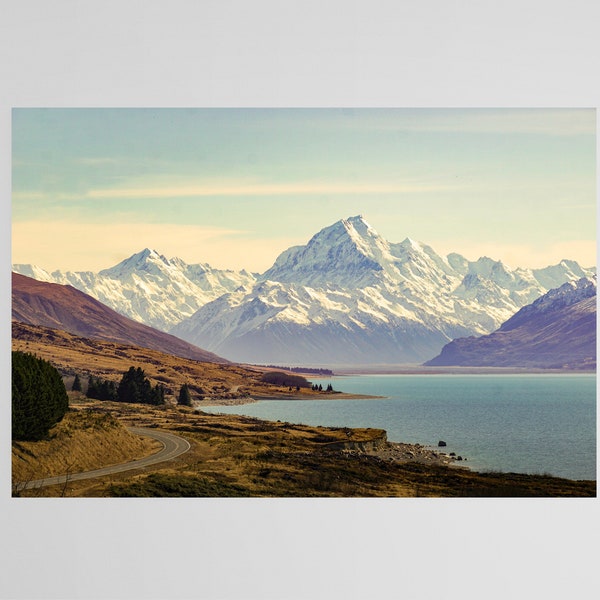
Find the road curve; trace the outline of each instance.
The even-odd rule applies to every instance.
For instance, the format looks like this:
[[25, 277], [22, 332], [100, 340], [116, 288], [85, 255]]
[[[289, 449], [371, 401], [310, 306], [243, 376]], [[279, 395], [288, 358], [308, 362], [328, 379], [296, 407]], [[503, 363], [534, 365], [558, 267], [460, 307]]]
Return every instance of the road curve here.
[[152, 438], [163, 444], [163, 448], [155, 454], [141, 459], [84, 472], [57, 476], [28, 482], [22, 485], [17, 484], [17, 489], [28, 489], [37, 488], [69, 482], [99, 477], [146, 467], [170, 460], [186, 452], [191, 448], [188, 441], [173, 434], [153, 429], [132, 427], [126, 429], [133, 434]]

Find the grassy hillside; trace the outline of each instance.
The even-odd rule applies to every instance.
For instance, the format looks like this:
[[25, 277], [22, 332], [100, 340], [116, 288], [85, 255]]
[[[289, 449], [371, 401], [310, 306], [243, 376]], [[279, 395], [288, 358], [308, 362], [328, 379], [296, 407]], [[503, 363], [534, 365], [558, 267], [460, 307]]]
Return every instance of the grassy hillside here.
[[[85, 391], [89, 374], [118, 382], [130, 366], [141, 367], [153, 384], [162, 383], [166, 389], [167, 399], [176, 399], [182, 384], [188, 384], [193, 401], [197, 401], [206, 398], [217, 400], [243, 399], [249, 396], [270, 396], [289, 393], [288, 387], [270, 385], [261, 380], [263, 371], [238, 366], [203, 362], [177, 357], [154, 350], [128, 345], [85, 338], [54, 329], [13, 322], [13, 333], [12, 348], [32, 353], [49, 361], [66, 377], [79, 374]], [[294, 395], [304, 397], [315, 396], [319, 394], [303, 387], [297, 394], [294, 388]], [[68, 390], [71, 380], [67, 379]]]
[[64, 474], [90, 470], [136, 459], [155, 452], [161, 448], [160, 444], [149, 439], [130, 434], [115, 416], [99, 408], [79, 408], [68, 411], [63, 420], [50, 430], [48, 439], [35, 442], [12, 442], [12, 478], [13, 484]]

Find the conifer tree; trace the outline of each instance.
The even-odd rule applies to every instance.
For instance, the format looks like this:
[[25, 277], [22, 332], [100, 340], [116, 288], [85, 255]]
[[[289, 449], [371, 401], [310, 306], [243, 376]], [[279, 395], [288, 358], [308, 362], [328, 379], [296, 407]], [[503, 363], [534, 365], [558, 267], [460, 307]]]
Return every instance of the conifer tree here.
[[183, 384], [181, 387], [178, 399], [178, 404], [185, 406], [191, 406], [192, 404], [191, 397], [188, 384]]
[[81, 391], [82, 389], [81, 382], [78, 374], [76, 374], [72, 385], [72, 391]]
[[150, 380], [146, 377], [144, 371], [139, 367], [136, 368], [132, 366], [123, 376], [116, 390], [116, 399], [122, 402], [151, 404], [156, 405], [161, 405], [165, 403], [165, 387], [161, 384], [152, 387]]

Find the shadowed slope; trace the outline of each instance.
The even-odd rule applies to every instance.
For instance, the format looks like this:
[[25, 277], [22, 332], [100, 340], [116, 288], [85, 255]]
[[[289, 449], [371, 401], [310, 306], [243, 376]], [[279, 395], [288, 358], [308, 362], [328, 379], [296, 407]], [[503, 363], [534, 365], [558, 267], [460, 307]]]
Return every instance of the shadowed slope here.
[[122, 316], [91, 297], [70, 286], [41, 282], [19, 274], [12, 273], [12, 319], [20, 322], [63, 330], [84, 337], [136, 345], [183, 357], [205, 362], [227, 363], [228, 361], [169, 334], [164, 333]]
[[594, 369], [596, 365], [596, 285], [592, 280], [582, 279], [575, 283], [567, 283], [520, 310], [496, 331], [490, 335], [457, 339], [446, 345], [440, 355], [424, 364], [430, 366], [474, 366], [563, 368], [580, 369]]

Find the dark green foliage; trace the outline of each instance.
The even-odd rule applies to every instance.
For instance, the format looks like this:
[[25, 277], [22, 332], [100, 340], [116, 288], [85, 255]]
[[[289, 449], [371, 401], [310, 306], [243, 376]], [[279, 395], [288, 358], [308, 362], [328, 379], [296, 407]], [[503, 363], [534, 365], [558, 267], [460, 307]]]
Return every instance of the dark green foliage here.
[[76, 374], [72, 385], [72, 391], [82, 391], [82, 388], [80, 379], [78, 374]]
[[90, 375], [88, 382], [88, 389], [86, 393], [87, 397], [90, 398], [102, 400], [116, 400], [117, 396], [116, 384], [113, 381], [103, 380], [101, 378]]
[[147, 379], [143, 370], [139, 367], [136, 368], [132, 366], [123, 376], [121, 381], [117, 389], [117, 400], [122, 402], [135, 403], [140, 403], [156, 405], [161, 405], [165, 403], [165, 393], [164, 386], [160, 385], [152, 387], [151, 382]]
[[165, 389], [162, 384], [158, 384], [153, 388], [151, 390], [150, 395], [148, 401], [149, 404], [158, 405], [165, 405]]
[[61, 420], [68, 409], [68, 397], [64, 383], [58, 371], [48, 362], [38, 358], [31, 354], [13, 350], [12, 355], [12, 436], [14, 440], [39, 440], [45, 437], [50, 429]]
[[289, 374], [281, 372], [274, 371], [272, 372], [267, 372], [262, 375], [261, 380], [264, 382], [276, 385], [294, 387], [299, 387], [306, 388], [310, 387], [310, 383], [303, 376]]
[[187, 384], [183, 384], [181, 387], [178, 399], [178, 404], [186, 406], [191, 406], [192, 402], [190, 393], [189, 388]]

